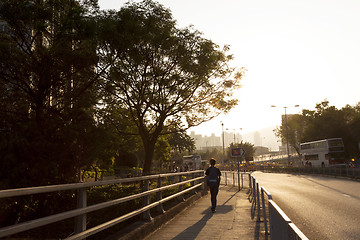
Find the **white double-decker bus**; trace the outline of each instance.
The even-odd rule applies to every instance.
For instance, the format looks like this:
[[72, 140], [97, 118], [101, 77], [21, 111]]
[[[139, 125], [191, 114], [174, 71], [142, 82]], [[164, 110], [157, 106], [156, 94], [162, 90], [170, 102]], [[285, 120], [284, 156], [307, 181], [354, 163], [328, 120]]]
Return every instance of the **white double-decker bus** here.
[[342, 138], [330, 138], [332, 139], [327, 139], [310, 142], [302, 143], [300, 145], [300, 152], [302, 157], [303, 165], [305, 166], [324, 167], [346, 165], [346, 161], [345, 157], [344, 146]]

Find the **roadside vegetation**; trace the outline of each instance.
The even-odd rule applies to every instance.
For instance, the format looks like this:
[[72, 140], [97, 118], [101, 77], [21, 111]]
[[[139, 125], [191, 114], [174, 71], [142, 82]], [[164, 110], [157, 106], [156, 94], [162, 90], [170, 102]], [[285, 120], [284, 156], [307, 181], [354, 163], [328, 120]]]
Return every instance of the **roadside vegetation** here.
[[288, 115], [288, 129], [283, 121], [282, 125], [275, 130], [276, 135], [284, 142], [286, 142], [286, 135], [287, 137], [286, 128], [288, 131], [288, 140], [290, 145], [300, 154], [300, 143], [313, 141], [330, 138], [342, 138], [344, 143], [346, 156], [349, 159], [360, 159], [360, 103], [354, 106], [347, 105], [341, 109], [337, 109], [335, 106], [331, 106], [326, 99], [320, 103], [316, 104], [315, 110], [311, 110], [303, 109], [301, 114]]

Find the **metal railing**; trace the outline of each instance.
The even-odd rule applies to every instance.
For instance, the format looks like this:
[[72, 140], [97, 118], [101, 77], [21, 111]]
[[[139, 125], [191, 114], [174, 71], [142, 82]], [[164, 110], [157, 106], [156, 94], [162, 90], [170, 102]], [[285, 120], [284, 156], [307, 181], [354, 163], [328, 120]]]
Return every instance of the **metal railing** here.
[[[198, 171], [184, 172], [152, 175], [130, 178], [91, 182], [68, 184], [46, 186], [25, 188], [4, 190], [0, 190], [0, 199], [5, 198], [60, 191], [71, 190], [78, 190], [78, 200], [77, 209], [25, 222], [2, 228], [0, 228], [0, 238], [12, 235], [60, 221], [71, 218], [76, 218], [75, 229], [75, 233], [71, 234], [67, 240], [84, 239], [101, 231], [109, 228], [132, 217], [142, 214], [144, 219], [151, 219], [150, 209], [157, 207], [158, 212], [163, 212], [163, 203], [177, 197], [182, 198], [185, 192], [194, 191], [198, 188], [204, 189], [204, 170]], [[109, 201], [87, 206], [87, 191], [90, 187], [136, 182], [143, 181], [144, 187], [143, 192]], [[86, 229], [86, 223], [87, 215], [86, 214], [132, 200], [140, 198], [143, 198], [143, 207], [89, 229]], [[162, 192], [167, 189], [177, 187], [179, 192], [162, 199]], [[170, 185], [162, 186], [162, 179], [168, 177], [173, 178], [178, 177], [178, 182]], [[149, 188], [149, 180], [157, 180], [157, 187], [151, 190]], [[156, 193], [156, 201], [150, 204], [149, 196]], [[183, 184], [189, 184], [191, 186], [183, 190]], [[190, 176], [190, 179], [183, 180], [183, 176]]]
[[[257, 211], [257, 221], [261, 221], [261, 216], [262, 214], [265, 230], [266, 235], [270, 234], [270, 240], [309, 240], [296, 226], [274, 201], [271, 194], [263, 187], [260, 187], [258, 182], [253, 176], [249, 176], [250, 190], [250, 201], [254, 201], [254, 210]], [[270, 226], [268, 226], [268, 221], [269, 223]], [[265, 196], [267, 199], [266, 201]]]
[[228, 185], [237, 186], [239, 191], [244, 188], [244, 183], [246, 186], [247, 179], [246, 175], [250, 175], [249, 173], [243, 172], [224, 171], [222, 171], [221, 184]]

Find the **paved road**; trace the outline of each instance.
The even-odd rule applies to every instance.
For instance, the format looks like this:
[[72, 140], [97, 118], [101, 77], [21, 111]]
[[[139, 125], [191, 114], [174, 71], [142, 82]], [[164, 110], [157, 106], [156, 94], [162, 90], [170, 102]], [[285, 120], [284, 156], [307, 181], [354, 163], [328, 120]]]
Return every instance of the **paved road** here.
[[258, 181], [260, 185], [265, 187], [273, 196], [274, 200], [307, 237], [311, 240], [318, 240], [335, 239], [348, 240], [360, 239], [360, 182], [343, 179], [325, 177], [285, 174], [254, 172], [253, 175]]

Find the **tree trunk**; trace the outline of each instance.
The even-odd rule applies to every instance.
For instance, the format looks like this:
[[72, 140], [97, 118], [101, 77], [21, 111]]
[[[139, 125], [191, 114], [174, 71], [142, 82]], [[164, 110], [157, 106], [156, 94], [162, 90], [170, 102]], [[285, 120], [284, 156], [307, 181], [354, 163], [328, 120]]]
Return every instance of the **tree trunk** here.
[[157, 126], [153, 132], [151, 133], [147, 130], [144, 124], [141, 124], [141, 128], [140, 126], [139, 131], [143, 143], [145, 154], [145, 158], [143, 168], [143, 174], [146, 175], [150, 174], [151, 171], [151, 167], [153, 159], [155, 147], [155, 145], [161, 133], [163, 128], [163, 124], [165, 120], [165, 117], [162, 117], [158, 122]]
[[151, 170], [151, 167], [154, 154], [155, 145], [155, 141], [150, 141], [145, 144], [144, 142], [145, 158], [143, 167], [143, 171], [144, 175], [146, 175], [150, 174]]

